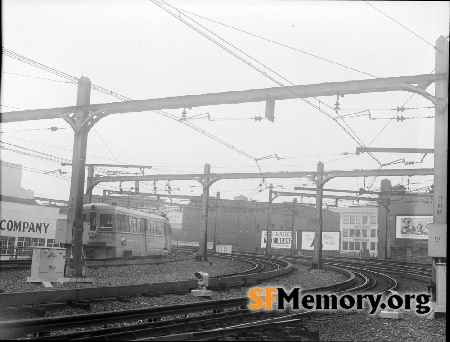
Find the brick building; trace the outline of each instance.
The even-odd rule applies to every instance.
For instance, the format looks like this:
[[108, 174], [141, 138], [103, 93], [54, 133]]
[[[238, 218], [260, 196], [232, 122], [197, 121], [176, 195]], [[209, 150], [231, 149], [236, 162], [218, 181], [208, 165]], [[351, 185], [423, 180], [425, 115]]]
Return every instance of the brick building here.
[[[379, 258], [384, 259], [384, 258], [411, 261], [425, 261], [428, 257], [428, 234], [426, 231], [426, 225], [433, 221], [433, 198], [431, 194], [427, 196], [395, 196], [389, 197], [389, 213], [382, 205], [378, 209], [378, 227], [379, 233], [378, 254]], [[383, 189], [389, 193], [392, 189], [391, 182], [387, 179], [383, 179], [381, 184]], [[405, 219], [410, 227], [415, 229], [409, 232], [401, 232], [406, 229]], [[421, 232], [417, 231], [419, 224]]]
[[[215, 232], [217, 244], [225, 244], [232, 245], [234, 251], [247, 251], [252, 252], [261, 251], [261, 238], [262, 232], [267, 230], [268, 216], [268, 202], [230, 200], [220, 199], [217, 208], [213, 205], [209, 205], [208, 226], [207, 231], [208, 242], [213, 242]], [[183, 208], [183, 218], [182, 229], [174, 233], [174, 240], [189, 241], [200, 241], [200, 225], [202, 213], [200, 201], [191, 201], [190, 205]], [[294, 248], [300, 249], [302, 231], [315, 231], [315, 208], [306, 205], [298, 204], [295, 206], [294, 241]], [[293, 218], [292, 202], [279, 204], [273, 204], [272, 225], [272, 231], [291, 231]], [[339, 214], [323, 209], [323, 232], [339, 232]]]

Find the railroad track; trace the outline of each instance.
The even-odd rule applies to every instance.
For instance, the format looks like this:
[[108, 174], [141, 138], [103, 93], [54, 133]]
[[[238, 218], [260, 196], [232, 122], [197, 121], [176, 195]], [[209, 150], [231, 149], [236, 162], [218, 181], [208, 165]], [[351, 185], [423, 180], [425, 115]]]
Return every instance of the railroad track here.
[[[248, 297], [233, 299], [146, 309], [139, 309], [106, 313], [101, 313], [63, 317], [16, 321], [0, 323], [0, 330], [5, 338], [16, 338], [26, 333], [33, 333], [37, 335], [36, 339], [70, 339], [111, 340], [206, 339], [222, 338], [227, 335], [234, 334], [250, 333], [264, 329], [286, 329], [290, 327], [296, 331], [296, 335], [317, 339], [319, 333], [304, 330], [302, 324], [306, 320], [317, 319], [317, 312], [308, 311], [291, 314], [283, 314], [263, 311], [251, 312], [245, 309], [248, 303]], [[332, 292], [339, 293], [343, 291], [361, 291], [373, 287], [376, 282], [373, 276], [369, 276], [356, 272], [356, 277], [352, 272], [347, 272], [350, 276], [349, 280], [342, 284], [318, 288], [304, 291], [313, 293], [324, 292], [328, 293]], [[48, 336], [50, 332], [80, 327], [94, 327], [94, 330], [64, 333]], [[128, 324], [120, 327], [105, 327], [106, 324]], [[278, 260], [272, 259], [269, 264], [279, 264]], [[164, 319], [158, 322], [152, 322], [155, 318]], [[329, 268], [337, 269], [330, 265]]]
[[[25, 333], [36, 335], [35, 339], [64, 339], [125, 340], [217, 339], [232, 334], [252, 333], [266, 329], [285, 331], [290, 328], [299, 336], [318, 339], [318, 332], [305, 331], [302, 327], [306, 320], [322, 319], [331, 315], [311, 311], [283, 314], [271, 312], [251, 312], [246, 309], [248, 297], [228, 300], [215, 301], [145, 309], [141, 309], [53, 318], [2, 322], [0, 326], [0, 339], [23, 337]], [[394, 290], [397, 286], [397, 282], [390, 276], [377, 271], [380, 267], [379, 263], [346, 262], [341, 260], [325, 262], [327, 268], [348, 272], [351, 276], [349, 280], [342, 285], [312, 289], [307, 292], [315, 293], [370, 292], [377, 292], [382, 293]], [[262, 262], [255, 254], [250, 254], [254, 268], [244, 273], [261, 272], [270, 268], [269, 272], [278, 272], [283, 266], [283, 260], [273, 258]], [[62, 333], [57, 331], [94, 326], [95, 330]], [[248, 261], [246, 253], [224, 256], [230, 258]], [[285, 263], [289, 260], [293, 262], [308, 262], [303, 259], [283, 257]], [[120, 327], [106, 327], [107, 324], [120, 324]], [[389, 265], [398, 271], [399, 265]], [[154, 322], [155, 318], [161, 321]], [[56, 331], [54, 335], [48, 336]]]

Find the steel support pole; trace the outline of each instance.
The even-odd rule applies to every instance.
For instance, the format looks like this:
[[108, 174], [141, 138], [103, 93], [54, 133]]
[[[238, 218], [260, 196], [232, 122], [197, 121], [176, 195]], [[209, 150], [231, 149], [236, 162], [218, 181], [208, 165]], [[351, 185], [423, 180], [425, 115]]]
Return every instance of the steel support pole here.
[[[389, 193], [391, 193], [392, 186], [391, 185], [391, 181], [388, 179], [383, 179], [380, 186], [381, 190], [381, 195], [380, 193], [379, 198], [383, 204], [383, 208], [379, 207], [378, 212], [378, 244], [383, 239], [384, 248], [383, 249], [383, 260], [387, 260], [389, 256], [389, 250], [390, 240], [389, 231], [390, 233], [389, 226], [389, 211], [387, 210], [389, 203]], [[383, 234], [380, 236], [380, 232]]]
[[220, 192], [217, 192], [216, 197], [216, 201], [215, 205], [216, 209], [215, 219], [214, 232], [214, 237], [213, 241], [214, 241], [213, 251], [216, 251], [216, 240], [217, 224], [218, 208], [218, 201], [220, 198]]
[[203, 187], [202, 202], [202, 216], [200, 233], [199, 248], [199, 255], [201, 255], [203, 261], [208, 261], [207, 252], [207, 233], [208, 213], [209, 191], [210, 170], [211, 168], [210, 164], [205, 164], [204, 169]]
[[292, 222], [291, 239], [291, 249], [290, 254], [291, 256], [295, 254], [293, 253], [294, 249], [294, 235], [295, 217], [295, 210], [297, 202], [297, 198], [294, 198], [293, 201], [293, 205], [292, 212], [293, 210]]
[[316, 193], [316, 206], [315, 225], [314, 248], [314, 254], [312, 263], [311, 267], [314, 269], [322, 269], [323, 265], [322, 264], [322, 210], [323, 192], [323, 188], [324, 184], [322, 184], [323, 180], [323, 174], [321, 174], [324, 170], [324, 165], [321, 161], [317, 165], [317, 172], [319, 172], [316, 178], [316, 184], [317, 188]]
[[88, 189], [86, 193], [86, 203], [91, 203], [92, 201], [92, 189], [90, 186], [90, 185], [92, 181], [92, 177], [94, 177], [94, 167], [93, 165], [89, 165], [88, 168], [88, 176], [87, 187]]
[[[433, 224], [447, 224], [447, 172], [448, 168], [447, 164], [448, 160], [448, 78], [436, 81], [435, 86], [435, 94], [437, 101], [435, 108], [434, 161], [434, 187], [433, 210]], [[449, 48], [447, 39], [442, 36], [436, 40], [435, 61], [435, 73], [449, 73], [449, 68], [448, 62], [449, 60]], [[432, 277], [431, 281], [433, 285], [436, 283], [436, 263], [443, 262], [440, 258], [432, 257]]]
[[[87, 110], [76, 110], [74, 118], [74, 138], [72, 164], [72, 174], [67, 221], [68, 227], [72, 227], [73, 243], [74, 277], [82, 277], [82, 244], [83, 228], [82, 213], [84, 189], [85, 168], [86, 160], [87, 141], [89, 129], [88, 125], [83, 125], [89, 114]], [[90, 99], [91, 83], [89, 79], [85, 77], [81, 77], [78, 82], [77, 99], [76, 106], [90, 105]]]
[[268, 216], [267, 232], [266, 247], [266, 257], [270, 257], [271, 249], [272, 229], [271, 230], [272, 220], [272, 211], [273, 203], [272, 205], [273, 199], [273, 184], [270, 184], [269, 191], [269, 197]]

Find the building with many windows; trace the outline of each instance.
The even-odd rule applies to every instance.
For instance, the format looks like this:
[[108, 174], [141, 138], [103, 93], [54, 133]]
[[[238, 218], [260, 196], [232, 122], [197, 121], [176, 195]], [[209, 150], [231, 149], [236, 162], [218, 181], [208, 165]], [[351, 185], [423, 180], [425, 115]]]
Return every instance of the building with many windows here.
[[378, 207], [364, 206], [355, 207], [351, 206], [346, 208], [330, 208], [330, 210], [340, 214], [341, 247], [342, 252], [358, 254], [363, 250], [367, 250], [373, 256], [377, 256], [378, 252]]
[[62, 218], [67, 216], [60, 214], [60, 208], [41, 206], [34, 199], [34, 192], [21, 188], [22, 170], [21, 165], [0, 161], [1, 170], [0, 213], [0, 260], [6, 260], [16, 256], [24, 258], [28, 258], [32, 252], [31, 247], [55, 247], [56, 220]]

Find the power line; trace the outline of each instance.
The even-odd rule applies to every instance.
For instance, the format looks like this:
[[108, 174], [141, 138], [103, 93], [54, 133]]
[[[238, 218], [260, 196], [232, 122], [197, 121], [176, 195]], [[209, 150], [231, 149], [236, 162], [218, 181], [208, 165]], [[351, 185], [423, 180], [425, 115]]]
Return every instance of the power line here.
[[68, 129], [66, 128], [62, 128], [53, 126], [49, 128], [33, 129], [18, 130], [7, 132], [0, 132], [0, 134], [7, 134], [21, 132], [32, 131], [36, 131], [47, 130], [54, 131]]
[[63, 83], [76, 84], [75, 82], [68, 82], [59, 80], [51, 79], [40, 77], [28, 75], [13, 73], [7, 72], [3, 72], [1, 73], [7, 74], [19, 76], [33, 78], [45, 80], [57, 82]]
[[120, 163], [109, 147], [103, 139], [99, 133], [96, 129], [97, 128], [93, 127], [95, 131], [103, 143], [111, 154], [112, 155], [116, 162]]
[[[209, 35], [185, 20], [179, 15], [180, 13], [178, 9], [163, 1], [162, 2], [179, 13], [173, 13], [159, 2], [155, 0], [150, 0], [156, 5], [197, 32], [232, 55], [277, 84], [280, 86], [284, 87], [284, 84], [265, 72], [255, 65], [225, 46]], [[303, 98], [300, 99], [306, 103], [307, 103], [327, 116], [334, 121], [356, 142], [362, 147], [366, 146], [348, 124], [343, 120], [345, 124], [351, 132], [351, 133], [334, 117], [320, 108], [320, 104], [323, 104], [329, 108], [335, 110], [327, 104], [314, 97], [319, 102], [319, 106], [318, 106]], [[190, 20], [195, 23], [237, 50], [250, 58], [288, 82], [292, 85], [296, 85], [285, 78], [241, 50], [209, 30], [199, 23], [188, 16], [184, 14], [182, 14]], [[369, 155], [379, 164], [381, 164], [374, 156], [371, 152]], [[336, 113], [340, 116], [337, 110]], [[289, 90], [291, 92], [295, 94], [293, 91]]]
[[406, 27], [394, 19], [371, 4], [366, 1], [363, 1], [367, 4], [390, 19], [408, 31], [426, 43], [431, 46], [435, 49], [437, 49], [436, 46], [435, 46], [424, 39]]
[[[2, 48], [2, 53], [10, 57], [31, 65], [72, 81], [79, 81], [76, 77], [69, 75], [65, 73], [49, 67], [41, 63], [32, 60], [28, 58], [3, 47]], [[195, 125], [184, 120], [180, 121], [178, 117], [175, 116], [160, 110], [152, 110], [152, 112], [156, 113], [182, 123], [187, 126], [216, 141], [255, 161], [256, 158], [250, 155], [228, 143], [218, 138]], [[101, 87], [91, 83], [91, 88], [98, 91], [103, 93], [114, 97], [124, 101], [130, 101], [131, 99], [127, 97]], [[143, 105], [142, 108], [146, 108]]]

